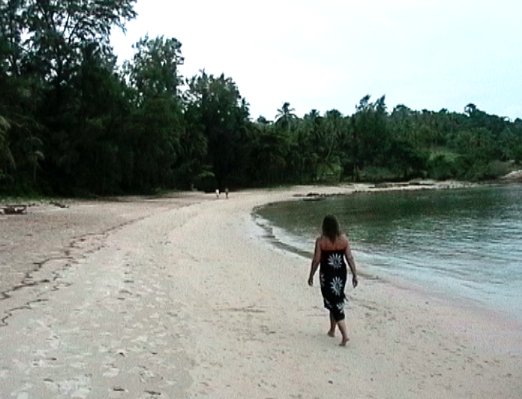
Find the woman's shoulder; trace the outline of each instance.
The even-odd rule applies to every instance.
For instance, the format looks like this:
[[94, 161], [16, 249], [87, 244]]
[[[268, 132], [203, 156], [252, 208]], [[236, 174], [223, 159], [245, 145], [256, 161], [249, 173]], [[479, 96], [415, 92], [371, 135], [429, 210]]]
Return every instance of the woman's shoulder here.
[[348, 246], [349, 244], [347, 236], [343, 233], [338, 238], [336, 242], [336, 247], [337, 245], [338, 249], [345, 250]]
[[343, 250], [343, 251], [347, 248], [348, 244], [348, 242], [347, 237], [343, 234], [341, 234], [335, 241], [335, 242], [330, 241], [330, 239], [324, 236], [321, 236], [317, 238], [317, 242], [320, 246], [322, 250], [327, 250], [334, 251]]

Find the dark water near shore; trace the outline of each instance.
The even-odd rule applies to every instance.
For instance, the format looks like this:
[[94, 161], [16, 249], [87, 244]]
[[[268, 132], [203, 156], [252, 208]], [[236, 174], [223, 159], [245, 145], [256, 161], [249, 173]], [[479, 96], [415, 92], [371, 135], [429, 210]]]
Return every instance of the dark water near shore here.
[[291, 201], [268, 206], [257, 211], [259, 222], [269, 229], [278, 243], [295, 252], [311, 256], [314, 239], [320, 232], [320, 225], [325, 214], [332, 213], [338, 217], [342, 228], [349, 235], [356, 260], [366, 273], [384, 279], [398, 278], [419, 284], [435, 292], [475, 302], [479, 305], [499, 311], [522, 320], [522, 185], [486, 186], [462, 189], [382, 192], [378, 193], [359, 193], [349, 196], [327, 198], [320, 201]]

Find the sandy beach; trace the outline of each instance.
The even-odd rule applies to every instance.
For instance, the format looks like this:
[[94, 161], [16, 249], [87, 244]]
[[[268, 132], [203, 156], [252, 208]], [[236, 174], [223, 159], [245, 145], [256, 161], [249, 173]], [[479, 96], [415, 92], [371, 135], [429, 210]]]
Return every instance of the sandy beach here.
[[[346, 289], [350, 301], [346, 311], [350, 340], [346, 348], [338, 347], [339, 337], [327, 337], [328, 315], [323, 307], [319, 286], [307, 287], [310, 260], [272, 245], [250, 215], [255, 207], [271, 202], [303, 198], [307, 193], [348, 194], [358, 190], [371, 190], [368, 185], [327, 186], [300, 186], [281, 189], [232, 192], [229, 199], [196, 192], [176, 193], [159, 198], [140, 197], [98, 201], [68, 201], [65, 208], [47, 204], [29, 207], [26, 215], [0, 215], [0, 399], [63, 398], [288, 398], [522, 398], [522, 325], [468, 303], [455, 303], [407, 283], [365, 277], [365, 265], [358, 263], [360, 274], [358, 289]], [[453, 187], [449, 182], [435, 187]]]

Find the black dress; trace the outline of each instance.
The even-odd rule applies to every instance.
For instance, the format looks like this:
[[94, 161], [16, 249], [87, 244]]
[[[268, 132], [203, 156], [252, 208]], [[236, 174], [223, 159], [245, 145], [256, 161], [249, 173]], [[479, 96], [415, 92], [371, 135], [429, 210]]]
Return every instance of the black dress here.
[[329, 310], [337, 322], [345, 318], [344, 307], [346, 297], [344, 293], [347, 277], [347, 269], [344, 257], [344, 250], [321, 250], [320, 273], [320, 284], [325, 308]]

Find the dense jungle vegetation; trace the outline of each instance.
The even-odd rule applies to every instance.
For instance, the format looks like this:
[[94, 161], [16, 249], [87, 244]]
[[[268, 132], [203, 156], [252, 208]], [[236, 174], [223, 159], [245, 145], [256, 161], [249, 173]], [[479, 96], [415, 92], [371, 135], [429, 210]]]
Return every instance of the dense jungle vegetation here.
[[136, 44], [134, 58], [119, 66], [110, 43], [110, 30], [125, 27], [125, 23], [135, 17], [134, 0], [9, 0], [0, 2], [0, 192], [5, 194], [98, 195], [156, 192], [160, 190], [196, 188], [200, 189], [231, 188], [315, 182], [406, 180], [416, 178], [483, 180], [497, 177], [516, 167], [522, 161], [522, 121], [489, 114], [468, 103], [461, 112], [414, 110], [402, 105], [388, 111], [384, 96], [374, 100], [369, 96], [362, 98], [350, 116], [333, 109], [322, 114], [313, 109], [302, 117], [295, 115], [290, 103], [282, 104], [273, 120], [262, 117], [252, 121], [248, 103], [231, 77], [202, 72], [192, 77], [182, 77], [178, 69], [183, 63], [181, 44], [176, 38], [144, 37]]

